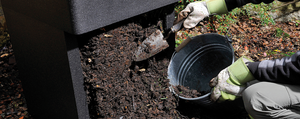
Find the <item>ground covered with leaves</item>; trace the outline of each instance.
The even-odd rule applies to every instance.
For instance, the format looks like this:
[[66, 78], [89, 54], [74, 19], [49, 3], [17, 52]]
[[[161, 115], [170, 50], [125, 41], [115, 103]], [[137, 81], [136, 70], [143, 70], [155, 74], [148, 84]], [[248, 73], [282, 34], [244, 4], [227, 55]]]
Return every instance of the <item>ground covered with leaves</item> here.
[[[169, 85], [167, 77], [167, 67], [173, 50], [166, 50], [145, 61], [139, 62], [132, 61], [132, 55], [138, 45], [158, 27], [154, 26], [148, 26], [146, 27], [134, 22], [130, 22], [116, 27], [103, 29], [98, 34], [87, 40], [88, 42], [83, 44], [81, 48], [81, 57], [86, 90], [88, 95], [89, 107], [92, 118], [188, 118], [200, 118], [205, 119], [228, 118], [234, 118], [239, 119], [248, 117], [242, 105], [237, 107], [240, 111], [231, 115], [221, 113], [199, 106], [180, 100], [169, 91]], [[297, 22], [277, 22], [274, 24], [263, 24], [260, 18], [246, 16], [239, 16], [236, 23], [226, 27], [228, 31], [224, 32], [219, 29], [223, 24], [216, 20], [206, 19], [193, 29], [183, 29], [175, 34], [175, 39], [177, 44], [188, 37], [209, 33], [219, 32], [232, 38], [232, 44], [235, 50], [235, 55], [237, 58], [245, 55], [256, 61], [279, 58], [292, 55], [294, 52], [299, 51], [300, 46], [300, 29]], [[0, 48], [0, 119], [5, 118], [31, 118], [27, 108], [20, 79], [18, 77], [17, 63], [14, 59], [13, 46], [9, 40]]]
[[297, 22], [281, 22], [279, 21], [274, 24], [271, 23], [267, 24], [262, 24], [262, 19], [255, 17], [249, 17], [245, 15], [238, 18], [236, 24], [230, 24], [225, 32], [220, 32], [219, 28], [224, 27], [218, 22], [212, 22], [212, 20], [216, 20], [213, 17], [204, 21], [200, 22], [199, 26], [192, 29], [183, 29], [177, 33], [176, 40], [178, 44], [188, 37], [194, 37], [192, 36], [208, 33], [214, 33], [216, 32], [225, 35], [229, 36], [232, 40], [232, 45], [235, 51], [235, 56], [240, 57], [244, 55], [250, 58], [255, 61], [259, 61], [280, 58], [290, 56], [300, 49], [300, 28]]
[[16, 119], [31, 118], [28, 112], [26, 103], [23, 92], [21, 81], [18, 77], [18, 70], [12, 46], [12, 45], [9, 40], [0, 50], [0, 119]]

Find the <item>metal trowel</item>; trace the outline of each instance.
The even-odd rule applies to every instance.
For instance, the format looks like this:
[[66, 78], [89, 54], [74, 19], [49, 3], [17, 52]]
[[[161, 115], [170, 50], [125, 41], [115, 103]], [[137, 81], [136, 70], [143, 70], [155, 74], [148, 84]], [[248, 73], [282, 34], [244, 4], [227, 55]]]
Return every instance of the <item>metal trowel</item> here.
[[181, 27], [184, 20], [182, 20], [182, 21], [178, 23], [171, 27], [171, 29], [168, 33], [166, 37], [164, 37], [161, 31], [162, 30], [157, 30], [153, 33], [140, 44], [137, 49], [133, 56], [133, 60], [136, 61], [141, 61], [149, 58], [150, 57], [151, 57], [165, 49], [169, 47], [169, 45], [166, 40], [169, 36], [170, 34], [178, 31]]

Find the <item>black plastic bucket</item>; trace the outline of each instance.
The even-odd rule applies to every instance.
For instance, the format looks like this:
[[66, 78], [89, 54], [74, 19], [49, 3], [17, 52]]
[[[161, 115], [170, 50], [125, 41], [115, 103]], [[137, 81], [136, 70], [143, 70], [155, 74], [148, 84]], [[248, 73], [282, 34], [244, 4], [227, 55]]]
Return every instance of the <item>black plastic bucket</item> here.
[[[189, 87], [190, 89], [194, 89], [200, 92], [209, 92], [201, 97], [193, 98], [188, 98], [180, 96], [178, 97], [181, 99], [193, 102], [205, 106], [210, 106], [214, 103], [210, 99], [210, 94], [211, 88], [209, 85], [209, 81], [219, 73], [223, 69], [227, 67], [234, 62], [234, 52], [232, 47], [230, 38], [214, 33], [205, 34], [196, 36], [191, 38], [192, 40], [188, 43], [178, 52], [174, 52], [169, 65], [168, 70], [168, 77], [170, 80], [170, 84], [174, 86], [180, 85]], [[176, 94], [172, 87], [170, 87], [171, 91]]]

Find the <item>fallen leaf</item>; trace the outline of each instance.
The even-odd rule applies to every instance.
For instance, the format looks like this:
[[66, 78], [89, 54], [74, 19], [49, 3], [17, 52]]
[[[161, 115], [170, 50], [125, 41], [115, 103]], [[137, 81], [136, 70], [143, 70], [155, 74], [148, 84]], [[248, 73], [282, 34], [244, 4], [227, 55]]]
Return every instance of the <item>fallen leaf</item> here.
[[92, 59], [90, 58], [88, 58], [88, 62], [91, 63], [92, 61]]
[[114, 35], [105, 34], [103, 35], [108, 38], [114, 37], [112, 36]]
[[248, 47], [246, 46], [244, 48], [246, 52], [248, 49]]
[[147, 69], [142, 68], [144, 69], [141, 69], [138, 71], [142, 72], [146, 70]]
[[266, 58], [267, 54], [268, 53], [263, 52], [265, 53], [263, 53]]
[[0, 57], [2, 58], [8, 56], [10, 54], [4, 53], [6, 54], [2, 54]]
[[21, 94], [19, 94], [17, 98], [20, 98], [21, 96]]

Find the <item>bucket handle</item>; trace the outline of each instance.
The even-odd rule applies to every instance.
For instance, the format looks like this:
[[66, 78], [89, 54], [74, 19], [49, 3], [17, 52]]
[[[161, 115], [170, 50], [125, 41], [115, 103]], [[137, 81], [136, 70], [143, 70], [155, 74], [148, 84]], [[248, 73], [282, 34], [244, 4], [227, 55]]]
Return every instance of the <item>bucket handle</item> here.
[[[231, 33], [230, 34], [230, 30], [227, 26], [227, 32], [225, 36], [226, 36], [228, 42], [231, 43], [232, 43], [232, 40], [231, 40], [233, 37]], [[230, 36], [231, 37], [228, 36], [229, 34]]]
[[[227, 40], [229, 43], [232, 43], [232, 40], [231, 39], [232, 39], [232, 36], [229, 37], [228, 36], [226, 36]], [[231, 35], [231, 34], [230, 34]]]
[[[228, 45], [229, 45], [231, 50], [232, 50], [233, 59], [234, 59], [232, 63], [236, 62], [235, 61], [234, 51], [233, 47], [231, 43], [234, 41], [230, 40], [233, 38], [232, 34], [230, 32], [230, 28], [229, 30], [227, 26], [228, 31], [227, 29], [227, 35], [226, 33], [225, 37], [227, 40]], [[230, 36], [231, 37], [228, 36], [229, 34]]]

